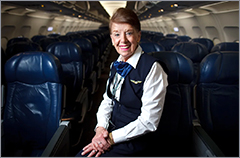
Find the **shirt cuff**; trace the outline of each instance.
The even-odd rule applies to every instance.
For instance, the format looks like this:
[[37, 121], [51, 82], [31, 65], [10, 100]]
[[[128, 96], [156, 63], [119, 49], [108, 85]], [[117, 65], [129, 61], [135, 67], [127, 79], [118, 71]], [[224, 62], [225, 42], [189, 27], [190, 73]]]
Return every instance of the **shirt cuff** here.
[[127, 139], [125, 134], [124, 136], [124, 130], [125, 129], [122, 128], [112, 131], [112, 134], [113, 140], [115, 144], [118, 143], [126, 141], [128, 141], [128, 139]]

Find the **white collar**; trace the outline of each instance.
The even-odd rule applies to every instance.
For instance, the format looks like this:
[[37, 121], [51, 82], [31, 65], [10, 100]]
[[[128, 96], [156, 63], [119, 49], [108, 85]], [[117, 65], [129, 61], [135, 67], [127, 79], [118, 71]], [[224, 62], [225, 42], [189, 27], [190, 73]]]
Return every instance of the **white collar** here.
[[[136, 67], [141, 55], [143, 52], [141, 47], [139, 46], [141, 45], [139, 45], [136, 50], [134, 54], [127, 60], [127, 64], [128, 63], [132, 66], [133, 66], [134, 69], [136, 69]], [[122, 61], [121, 58], [122, 60], [122, 56], [120, 55], [117, 60], [118, 61]]]

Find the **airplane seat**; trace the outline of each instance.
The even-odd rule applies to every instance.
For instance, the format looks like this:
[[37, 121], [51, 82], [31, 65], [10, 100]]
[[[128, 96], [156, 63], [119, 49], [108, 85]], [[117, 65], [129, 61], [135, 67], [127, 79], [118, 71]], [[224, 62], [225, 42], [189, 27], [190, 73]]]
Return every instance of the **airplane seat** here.
[[168, 76], [168, 84], [162, 116], [156, 133], [156, 140], [153, 141], [158, 143], [156, 151], [158, 151], [157, 155], [153, 156], [189, 156], [190, 152], [193, 126], [192, 123], [191, 97], [190, 90], [190, 83], [192, 82], [194, 73], [193, 64], [191, 60], [178, 52], [166, 51], [156, 52], [150, 54], [155, 57], [156, 57], [161, 65]]
[[60, 42], [61, 41], [57, 38], [49, 37], [45, 38], [43, 38], [39, 41], [39, 45], [40, 45], [43, 51], [46, 51], [48, 46], [51, 44], [56, 42]]
[[100, 53], [100, 48], [98, 38], [93, 34], [89, 34], [91, 35], [84, 36], [91, 41], [93, 47], [91, 48], [93, 48], [94, 58], [94, 69], [95, 69], [97, 73], [97, 77], [100, 78], [101, 74], [101, 68]]
[[83, 120], [86, 114], [86, 109], [88, 109], [88, 91], [86, 87], [84, 87], [85, 71], [83, 62], [84, 58], [83, 57], [81, 48], [76, 44], [72, 42], [57, 42], [50, 44], [47, 48], [47, 52], [54, 54], [60, 61], [62, 66], [63, 71], [64, 85], [65, 83], [67, 89], [66, 98], [67, 105], [65, 111], [66, 111], [64, 117], [63, 115], [63, 120]]
[[182, 42], [189, 42], [192, 38], [186, 35], [184, 35], [176, 37]]
[[62, 91], [63, 89], [61, 75], [62, 71], [60, 63], [58, 59], [50, 53], [42, 52], [31, 52], [27, 53], [22, 53], [14, 56], [7, 61], [5, 65], [5, 74], [7, 85], [7, 95], [2, 125], [3, 129], [3, 136], [2, 142], [4, 142], [4, 151], [2, 151], [2, 156], [40, 156], [43, 151], [59, 126], [62, 110]]
[[166, 37], [174, 38], [178, 38], [178, 35], [177, 34], [169, 33], [170, 34], [166, 34]]
[[239, 43], [233, 42], [224, 42], [220, 43], [214, 46], [213, 47], [211, 50], [211, 52], [220, 51], [239, 51]]
[[85, 86], [88, 87], [90, 94], [96, 93], [95, 92], [97, 88], [97, 74], [95, 70], [94, 72], [94, 55], [93, 50], [94, 52], [91, 41], [89, 39], [85, 38], [81, 37], [83, 38], [78, 38], [73, 40], [72, 42], [76, 43], [75, 44], [79, 45], [82, 50], [82, 55], [83, 53], [84, 60], [86, 64], [85, 75]]
[[161, 40], [159, 39], [164, 39], [165, 38], [163, 34], [161, 33], [158, 33], [154, 34], [154, 35], [151, 39], [151, 41], [155, 42], [156, 41]]
[[197, 104], [197, 110], [201, 126], [205, 130], [218, 146], [224, 154], [225, 156], [229, 157], [233, 156], [235, 157], [239, 157], [239, 52], [232, 51], [228, 51], [224, 52], [217, 51], [206, 56], [202, 61], [200, 67], [200, 77], [197, 84], [196, 94]]
[[175, 38], [165, 37], [166, 38], [161, 38], [156, 42], [158, 43], [164, 47], [165, 49], [165, 51], [171, 51], [172, 47], [179, 42], [180, 42], [179, 39]]
[[57, 37], [60, 41], [65, 42], [70, 42], [72, 40], [70, 36], [64, 35], [59, 36]]
[[211, 51], [211, 50], [214, 45], [213, 41], [211, 39], [205, 38], [194, 38], [190, 40], [193, 42], [197, 42], [204, 45], [208, 50], [209, 54]]
[[140, 42], [140, 45], [145, 53], [157, 52], [161, 51], [165, 51], [165, 48], [161, 45], [155, 42], [149, 42], [151, 41], [145, 42], [147, 41], [143, 42]]
[[30, 51], [41, 51], [41, 47], [37, 44], [35, 43], [29, 42], [19, 41], [21, 42], [16, 42], [9, 45], [8, 46], [6, 49], [6, 55], [7, 59], [8, 59], [15, 55], [19, 53]]
[[40, 44], [39, 42], [42, 38], [46, 38], [48, 36], [44, 35], [34, 35], [31, 39], [31, 41], [35, 43]]
[[12, 44], [14, 43], [21, 42], [30, 42], [32, 41], [28, 38], [24, 37], [17, 37], [10, 39], [7, 43], [7, 47]]
[[60, 34], [56, 33], [52, 33], [47, 35], [49, 37], [51, 37], [56, 38], [60, 36]]
[[193, 86], [195, 85], [199, 75], [199, 65], [203, 58], [208, 54], [208, 50], [202, 45], [196, 42], [180, 42], [173, 46], [172, 51], [181, 53], [187, 57], [192, 60], [194, 67], [194, 79], [192, 84]]

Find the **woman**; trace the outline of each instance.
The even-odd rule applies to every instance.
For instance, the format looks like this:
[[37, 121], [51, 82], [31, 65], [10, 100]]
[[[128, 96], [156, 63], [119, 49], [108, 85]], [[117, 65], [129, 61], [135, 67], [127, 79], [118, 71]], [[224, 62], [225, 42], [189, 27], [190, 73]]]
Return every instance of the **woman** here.
[[98, 122], [95, 129], [96, 134], [93, 138], [91, 143], [84, 147], [85, 148], [75, 156], [105, 156], [142, 156], [141, 153], [146, 151], [147, 147], [151, 147], [151, 143], [154, 139], [150, 132], [156, 131], [160, 120], [163, 108], [166, 91], [167, 81], [167, 76], [156, 59], [143, 52], [141, 47], [138, 44], [141, 38], [141, 34], [140, 23], [136, 14], [131, 10], [123, 8], [119, 8], [112, 17], [109, 24], [111, 40], [116, 50], [120, 55], [116, 61], [111, 66], [110, 76], [107, 83], [106, 91], [103, 96], [104, 98], [99, 107], [97, 114], [97, 120]]

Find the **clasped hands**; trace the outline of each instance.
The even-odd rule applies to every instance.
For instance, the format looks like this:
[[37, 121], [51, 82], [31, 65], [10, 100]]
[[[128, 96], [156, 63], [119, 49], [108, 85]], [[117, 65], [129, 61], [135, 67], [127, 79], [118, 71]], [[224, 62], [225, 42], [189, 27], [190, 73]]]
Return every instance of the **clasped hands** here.
[[96, 131], [96, 133], [92, 140], [92, 142], [83, 148], [82, 156], [88, 153], [89, 153], [88, 157], [91, 157], [95, 155], [95, 157], [99, 157], [105, 151], [110, 149], [111, 145], [115, 144], [114, 143], [112, 137], [105, 128], [101, 127], [97, 127], [95, 131]]

